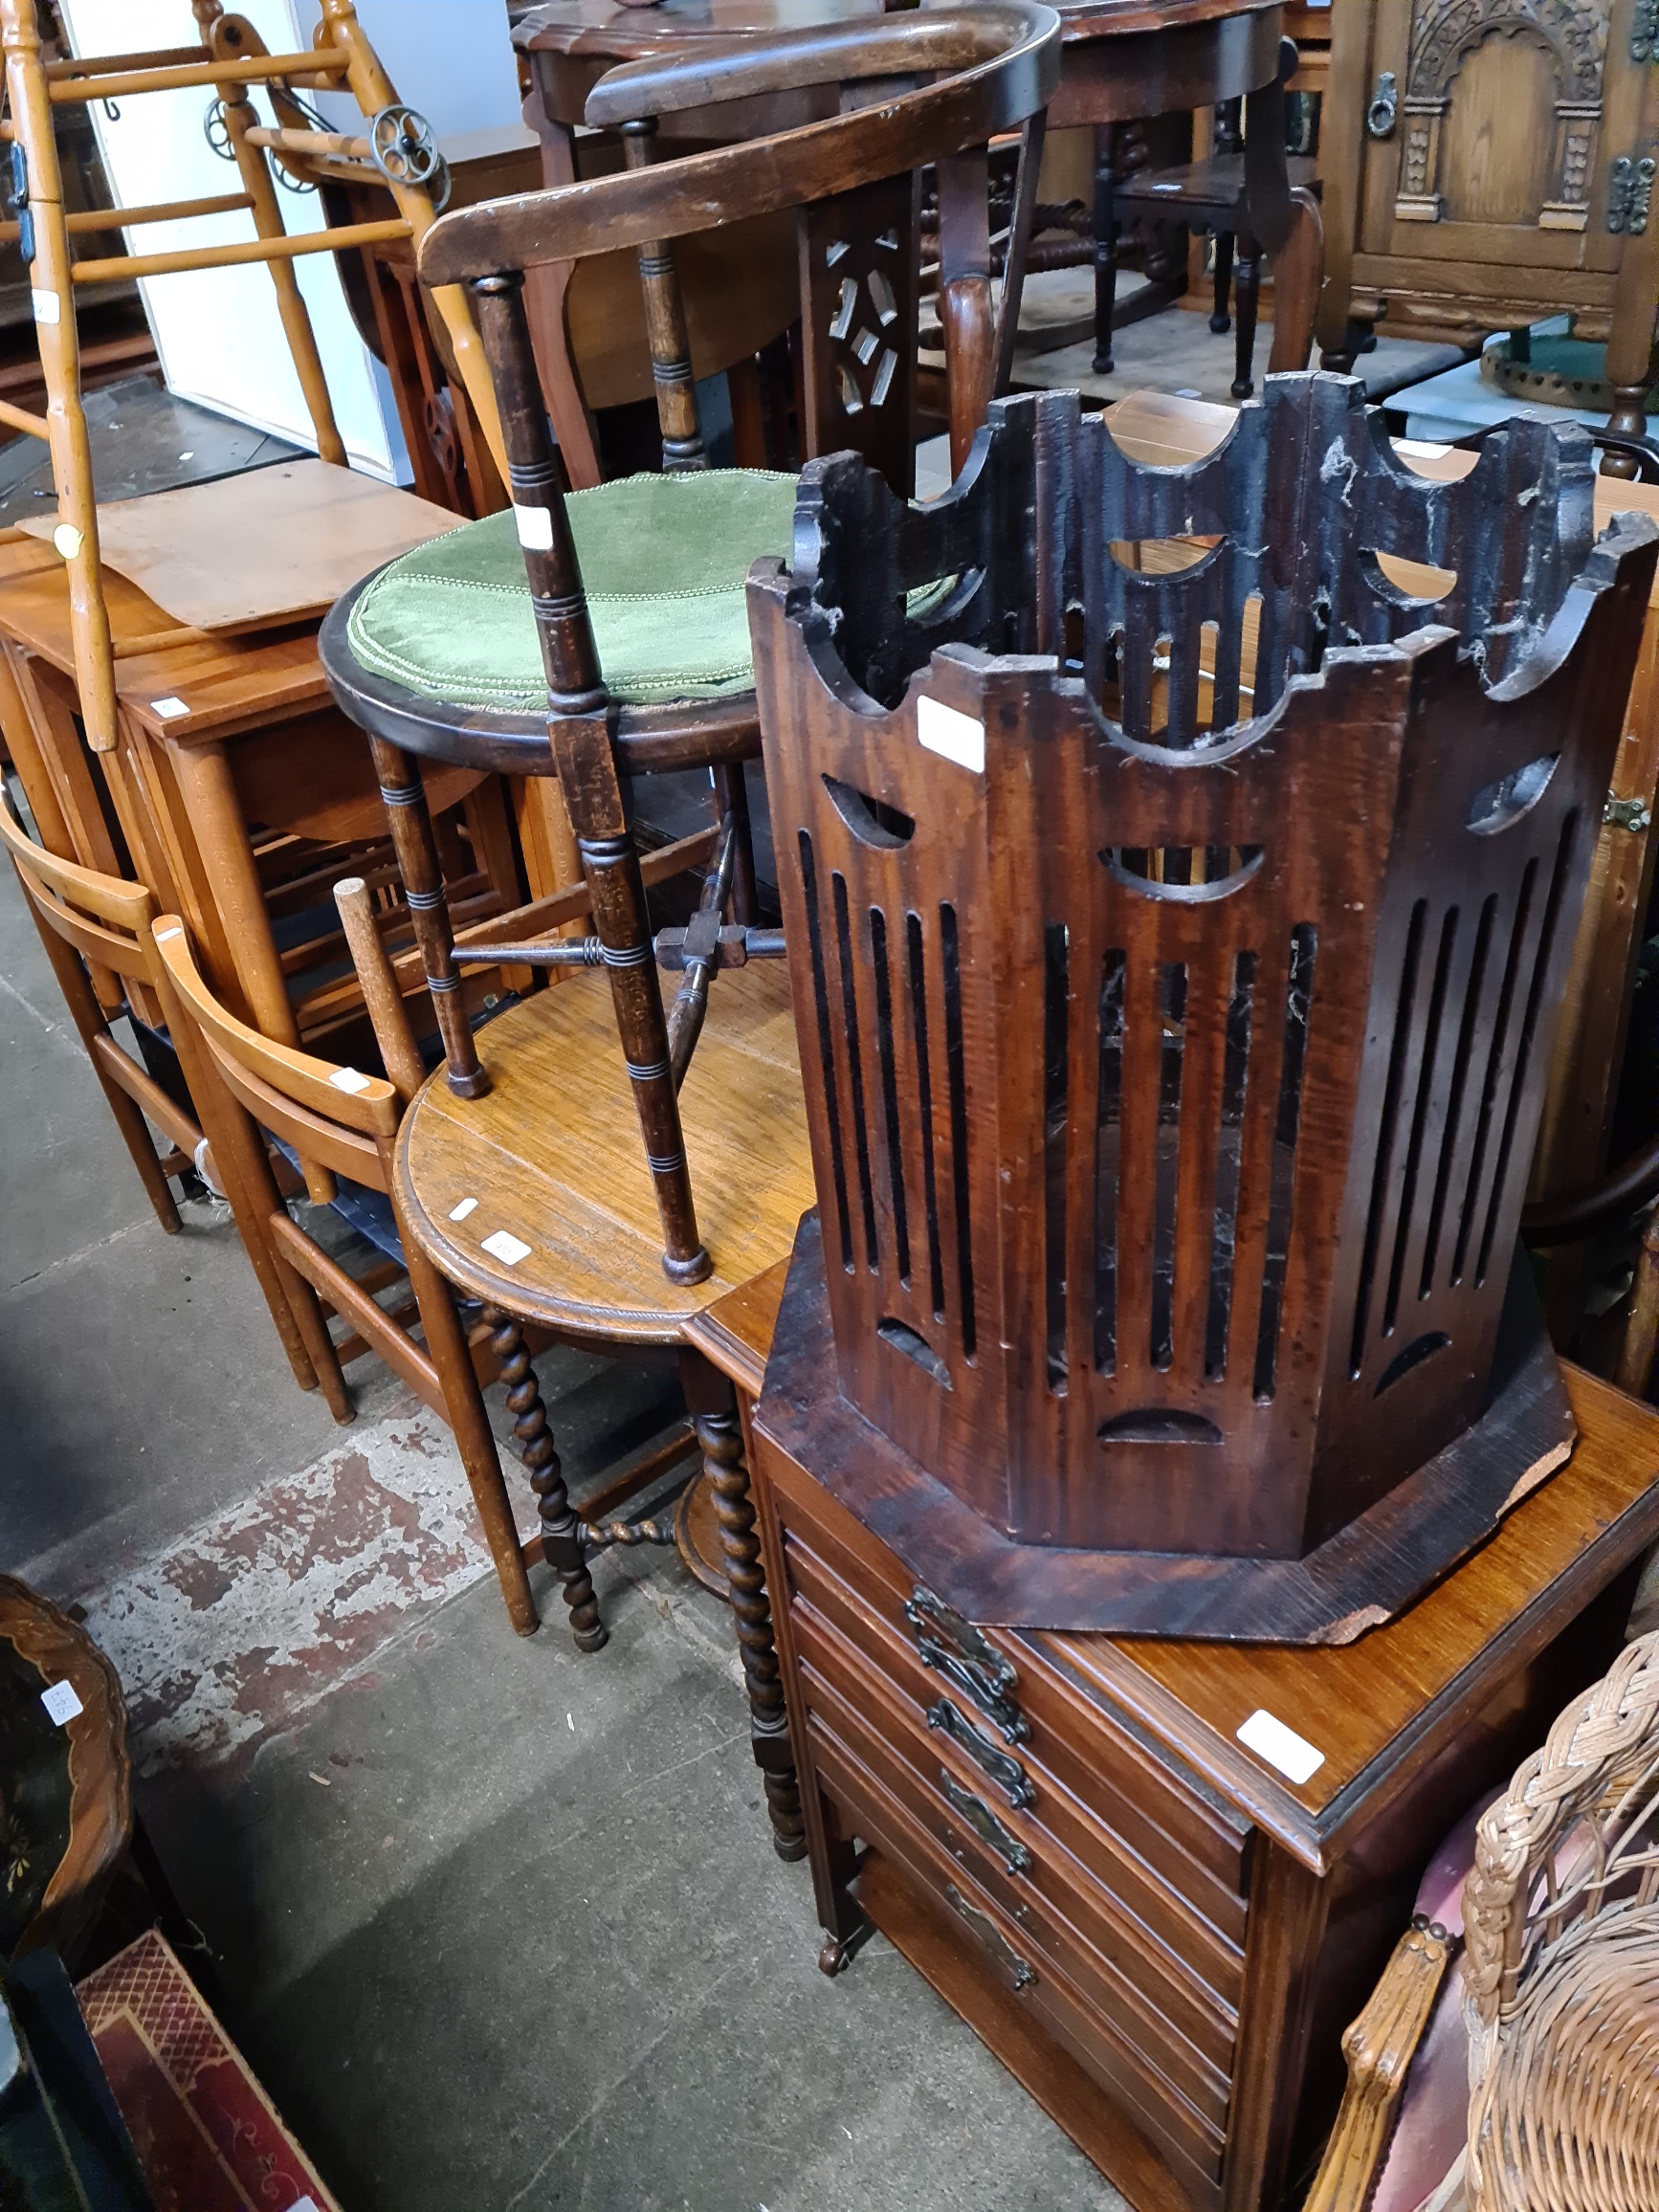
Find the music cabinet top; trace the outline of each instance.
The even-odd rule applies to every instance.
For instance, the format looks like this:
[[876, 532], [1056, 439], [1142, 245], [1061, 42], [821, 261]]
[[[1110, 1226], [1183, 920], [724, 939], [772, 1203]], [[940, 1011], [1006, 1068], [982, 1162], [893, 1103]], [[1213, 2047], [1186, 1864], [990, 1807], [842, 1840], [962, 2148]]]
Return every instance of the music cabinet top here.
[[[1437, 1749], [1438, 1722], [1480, 1703], [1493, 1682], [1515, 1672], [1551, 1642], [1659, 1533], [1659, 1414], [1582, 1369], [1562, 1365], [1581, 1438], [1570, 1463], [1509, 1514], [1489, 1542], [1407, 1611], [1347, 1646], [1292, 1648], [1018, 1631], [1077, 1683], [1168, 1744], [1304, 1863], [1322, 1872], [1338, 1858], [1345, 1830], [1374, 1806], [1378, 1784], [1396, 1787]], [[782, 1263], [705, 1308], [684, 1332], [748, 1397], [758, 1396], [788, 1271]], [[1271, 1714], [1322, 1754], [1320, 1766], [1295, 1784], [1238, 1742], [1237, 1730], [1260, 1711]]]

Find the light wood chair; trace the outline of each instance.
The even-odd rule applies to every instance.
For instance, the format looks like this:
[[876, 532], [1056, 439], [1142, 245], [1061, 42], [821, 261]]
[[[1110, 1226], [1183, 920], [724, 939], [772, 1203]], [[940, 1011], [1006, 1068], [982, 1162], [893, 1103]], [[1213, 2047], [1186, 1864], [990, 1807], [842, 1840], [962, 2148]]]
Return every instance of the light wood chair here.
[[[345, 456], [294, 260], [394, 236], [420, 239], [437, 216], [431, 191], [437, 155], [425, 122], [400, 104], [347, 0], [321, 0], [321, 19], [310, 52], [273, 56], [245, 18], [225, 14], [218, 0], [192, 0], [202, 47], [45, 62], [34, 0], [0, 0], [0, 48], [4, 52], [8, 111], [4, 131], [19, 166], [18, 223], [7, 227], [29, 263], [48, 403], [45, 416], [0, 403], [0, 424], [50, 442], [61, 518], [55, 543], [67, 565], [77, 682], [89, 743], [95, 752], [111, 752], [116, 742], [114, 655], [102, 587], [90, 450], [80, 399], [76, 292], [98, 282], [257, 262], [268, 265], [321, 457], [344, 466]], [[52, 120], [53, 107], [193, 87], [215, 91], [241, 179], [240, 192], [69, 217]], [[289, 236], [284, 231], [267, 155], [319, 157], [386, 181], [398, 204], [395, 220]], [[258, 236], [250, 241], [71, 261], [70, 232], [134, 227], [240, 210], [251, 212]], [[254, 87], [353, 92], [369, 127], [362, 136], [261, 124], [249, 94]], [[450, 285], [432, 293], [483, 433], [500, 460], [499, 430], [490, 381], [461, 290]]]
[[[302, 1388], [317, 1388], [319, 1379], [291, 1309], [272, 1250], [239, 1190], [234, 1161], [219, 1161], [197, 1119], [122, 1049], [110, 1032], [109, 1018], [125, 1013], [137, 1033], [141, 1026], [176, 1055], [192, 1101], [208, 1097], [213, 1087], [188, 1025], [175, 1020], [171, 995], [150, 933], [157, 907], [147, 889], [60, 860], [28, 838], [7, 797], [0, 795], [0, 845], [8, 851], [65, 1003], [162, 1228], [175, 1234], [182, 1225], [169, 1181], [193, 1168], [211, 1187], [231, 1192], [251, 1263], [295, 1376]], [[171, 1140], [172, 1149], [159, 1156], [145, 1125], [145, 1117]]]
[[[218, 1003], [197, 967], [182, 921], [165, 915], [153, 923], [153, 944], [185, 1023], [192, 1026], [226, 1105], [213, 1134], [228, 1169], [227, 1188], [251, 1249], [264, 1239], [313, 1369], [338, 1420], [349, 1422], [354, 1414], [342, 1371], [342, 1362], [369, 1348], [452, 1429], [514, 1627], [526, 1636], [540, 1626], [525, 1565], [542, 1555], [541, 1539], [520, 1545], [469, 1345], [450, 1286], [407, 1231], [393, 1183], [393, 1150], [403, 1108], [392, 1083], [273, 1043], [237, 1020]], [[290, 1216], [266, 1155], [265, 1131], [293, 1157], [316, 1161], [340, 1182], [335, 1194], [348, 1217], [406, 1269], [413, 1302], [408, 1329]], [[337, 1346], [325, 1325], [324, 1302], [356, 1335]]]

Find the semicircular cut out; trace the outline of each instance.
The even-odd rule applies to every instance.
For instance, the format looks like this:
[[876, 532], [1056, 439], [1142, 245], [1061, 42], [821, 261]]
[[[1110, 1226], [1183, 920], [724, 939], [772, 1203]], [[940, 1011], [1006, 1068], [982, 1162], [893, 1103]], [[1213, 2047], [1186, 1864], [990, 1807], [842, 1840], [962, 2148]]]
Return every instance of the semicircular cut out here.
[[1475, 834], [1492, 835], [1507, 830], [1528, 813], [1541, 799], [1552, 779], [1559, 759], [1559, 752], [1541, 756], [1480, 789], [1471, 800], [1466, 821], [1467, 828]]
[[1258, 846], [1236, 847], [1241, 865], [1211, 880], [1181, 880], [1182, 875], [1203, 874], [1205, 852], [1204, 848], [1105, 848], [1099, 856], [1113, 877], [1126, 888], [1148, 898], [1185, 903], [1206, 903], [1231, 896], [1248, 884], [1262, 865], [1265, 849]]
[[1419, 1337], [1402, 1350], [1388, 1365], [1375, 1387], [1374, 1398], [1379, 1398], [1406, 1375], [1450, 1344], [1451, 1338], [1444, 1331], [1433, 1331]]
[[944, 1361], [920, 1334], [909, 1325], [892, 1316], [886, 1316], [878, 1323], [876, 1333], [879, 1338], [907, 1357], [946, 1389], [953, 1389], [952, 1378]]
[[1224, 1440], [1218, 1426], [1200, 1414], [1180, 1409], [1149, 1407], [1137, 1409], [1115, 1417], [1100, 1425], [1096, 1440], [1103, 1445], [1122, 1443], [1144, 1444], [1177, 1443], [1220, 1446]]
[[828, 795], [844, 824], [861, 842], [875, 849], [892, 850], [903, 847], [915, 834], [915, 820], [901, 811], [824, 772], [822, 779]]

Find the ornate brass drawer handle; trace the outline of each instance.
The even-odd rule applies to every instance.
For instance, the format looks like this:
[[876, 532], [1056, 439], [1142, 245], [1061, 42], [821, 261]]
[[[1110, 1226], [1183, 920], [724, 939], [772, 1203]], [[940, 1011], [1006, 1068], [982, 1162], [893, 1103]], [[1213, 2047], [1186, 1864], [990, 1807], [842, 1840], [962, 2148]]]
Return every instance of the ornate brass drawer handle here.
[[1034, 1968], [1007, 1943], [992, 1919], [967, 1900], [948, 1880], [942, 1889], [945, 1900], [995, 1962], [1008, 1987], [1016, 1992], [1032, 1984], [1038, 1980]]
[[1011, 1874], [1029, 1874], [1032, 1857], [1027, 1847], [1004, 1825], [984, 1801], [962, 1787], [947, 1770], [940, 1769], [940, 1785], [947, 1801], [962, 1820], [1002, 1861]]
[[1029, 1739], [1029, 1726], [1012, 1694], [1019, 1683], [1016, 1670], [973, 1626], [923, 1587], [918, 1587], [902, 1610], [914, 1632], [922, 1663], [940, 1673], [994, 1723], [1010, 1744]]
[[995, 1746], [947, 1697], [938, 1698], [926, 1713], [928, 1726], [951, 1737], [974, 1760], [1006, 1796], [1011, 1807], [1024, 1808], [1032, 1803], [1034, 1794], [1029, 1777], [1018, 1759]]

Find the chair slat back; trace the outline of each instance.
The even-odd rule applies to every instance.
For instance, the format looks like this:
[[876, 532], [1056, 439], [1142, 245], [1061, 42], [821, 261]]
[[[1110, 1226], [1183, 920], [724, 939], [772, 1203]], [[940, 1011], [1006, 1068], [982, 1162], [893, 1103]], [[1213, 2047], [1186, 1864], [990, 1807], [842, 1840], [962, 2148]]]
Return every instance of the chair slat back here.
[[[321, 17], [312, 52], [274, 56], [246, 18], [226, 14], [218, 0], [192, 0], [202, 47], [49, 63], [43, 60], [36, 0], [0, 0], [0, 33], [13, 161], [20, 165], [17, 223], [3, 228], [18, 240], [30, 276], [48, 406], [44, 417], [0, 404], [0, 421], [50, 442], [60, 520], [54, 542], [66, 564], [76, 675], [89, 745], [99, 753], [116, 746], [114, 658], [101, 578], [93, 473], [81, 397], [75, 294], [89, 283], [261, 260], [268, 265], [321, 457], [346, 464], [316, 337], [293, 263], [301, 255], [368, 243], [394, 232], [419, 243], [437, 216], [422, 163], [438, 161], [429, 127], [399, 103], [348, 0], [321, 0]], [[224, 214], [229, 207], [252, 213], [256, 239], [76, 262], [70, 250], [70, 222], [52, 121], [55, 106], [197, 86], [218, 96], [242, 192], [122, 210], [124, 226]], [[398, 206], [396, 223], [356, 225], [288, 237], [267, 159], [295, 137], [337, 140], [336, 171], [387, 183]], [[371, 126], [365, 137], [265, 128], [251, 99], [253, 88], [284, 89], [297, 84], [351, 91]], [[433, 295], [479, 424], [499, 463], [500, 436], [490, 380], [462, 292], [450, 286]]]
[[[221, 1007], [196, 967], [183, 923], [165, 914], [153, 925], [154, 940], [173, 989], [204, 1036], [223, 1075], [258, 1119], [264, 1109], [249, 1102], [255, 1086], [261, 1098], [303, 1132], [289, 1139], [303, 1155], [312, 1149], [312, 1125], [337, 1142], [344, 1132], [371, 1141], [364, 1153], [351, 1148], [352, 1162], [367, 1162], [375, 1140], [389, 1140], [396, 1133], [401, 1111], [391, 1084], [266, 1039]], [[344, 1172], [385, 1187], [363, 1164], [349, 1164]]]
[[0, 839], [33, 890], [106, 925], [125, 938], [140, 940], [139, 949], [143, 964], [133, 971], [146, 977], [153, 972], [153, 959], [147, 941], [147, 928], [155, 914], [154, 897], [144, 886], [116, 878], [56, 856], [30, 840], [7, 798], [0, 796]]

